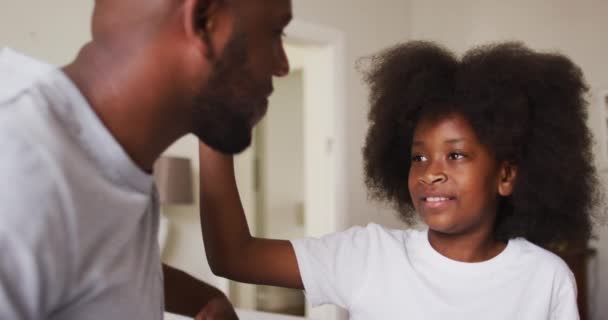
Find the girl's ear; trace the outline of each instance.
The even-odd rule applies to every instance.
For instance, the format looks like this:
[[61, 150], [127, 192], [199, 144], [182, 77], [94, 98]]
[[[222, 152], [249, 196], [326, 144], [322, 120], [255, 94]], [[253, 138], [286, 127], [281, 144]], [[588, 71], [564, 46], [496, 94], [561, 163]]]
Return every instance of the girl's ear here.
[[498, 192], [501, 196], [505, 197], [510, 196], [513, 192], [517, 175], [518, 170], [517, 166], [506, 161], [501, 165], [499, 180], [498, 185]]

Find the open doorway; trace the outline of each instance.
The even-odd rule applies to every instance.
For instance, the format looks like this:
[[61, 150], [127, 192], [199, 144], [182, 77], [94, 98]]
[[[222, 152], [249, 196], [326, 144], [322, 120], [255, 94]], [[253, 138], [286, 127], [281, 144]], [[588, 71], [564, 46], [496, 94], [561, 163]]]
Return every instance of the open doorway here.
[[[257, 236], [284, 239], [291, 239], [309, 236], [318, 237], [338, 230], [344, 227], [341, 223], [343, 214], [341, 201], [343, 197], [341, 184], [342, 166], [337, 165], [341, 160], [343, 146], [339, 145], [343, 139], [340, 115], [343, 110], [342, 70], [339, 66], [342, 62], [342, 36], [338, 32], [300, 23], [294, 21], [287, 31], [286, 50], [291, 66], [291, 73], [287, 77], [274, 79], [275, 91], [270, 100], [268, 114], [255, 130], [253, 147], [236, 158], [235, 165], [241, 197], [252, 232]], [[302, 315], [319, 320], [338, 319], [338, 312], [332, 307], [310, 309], [305, 303], [302, 291], [232, 283], [230, 293], [236, 307], [296, 315]]]

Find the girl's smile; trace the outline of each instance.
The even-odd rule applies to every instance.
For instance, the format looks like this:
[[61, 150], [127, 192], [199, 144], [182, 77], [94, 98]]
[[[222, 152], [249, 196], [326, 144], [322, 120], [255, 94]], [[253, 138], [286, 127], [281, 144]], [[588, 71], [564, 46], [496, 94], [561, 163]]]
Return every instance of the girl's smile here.
[[427, 196], [420, 199], [422, 200], [424, 204], [423, 205], [430, 209], [437, 208], [442, 208], [451, 204], [453, 204], [456, 199], [455, 197], [445, 196]]

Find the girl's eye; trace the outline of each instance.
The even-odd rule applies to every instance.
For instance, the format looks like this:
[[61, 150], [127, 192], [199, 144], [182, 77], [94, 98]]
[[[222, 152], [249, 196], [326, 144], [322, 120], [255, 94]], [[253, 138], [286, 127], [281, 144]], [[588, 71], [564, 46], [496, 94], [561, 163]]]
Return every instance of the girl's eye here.
[[413, 155], [412, 158], [412, 162], [420, 162], [425, 161], [427, 160], [425, 156], [421, 155]]
[[467, 156], [461, 153], [454, 152], [449, 154], [448, 157], [451, 160], [458, 160], [462, 159], [466, 157]]

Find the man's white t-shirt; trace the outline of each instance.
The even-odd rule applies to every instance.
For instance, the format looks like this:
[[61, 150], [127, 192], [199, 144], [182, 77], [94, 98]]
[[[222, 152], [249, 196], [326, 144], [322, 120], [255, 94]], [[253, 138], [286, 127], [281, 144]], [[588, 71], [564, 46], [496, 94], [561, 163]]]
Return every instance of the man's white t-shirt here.
[[6, 49], [0, 49], [0, 172], [0, 319], [42, 320], [162, 319], [164, 306], [161, 264], [157, 239], [158, 219], [158, 203], [151, 176], [138, 168], [104, 126], [76, 87], [60, 70]]
[[364, 228], [357, 227], [318, 239], [303, 239], [292, 241], [307, 297], [313, 305], [334, 304], [349, 310], [351, 320], [389, 320], [393, 319], [462, 320], [484, 319], [501, 320], [579, 320], [576, 300], [576, 285], [573, 275], [565, 263], [557, 256], [521, 238], [510, 240], [503, 252], [488, 261], [477, 263], [466, 263], [455, 261], [443, 256], [433, 249], [428, 240], [427, 231], [405, 230], [389, 230], [373, 223]]

